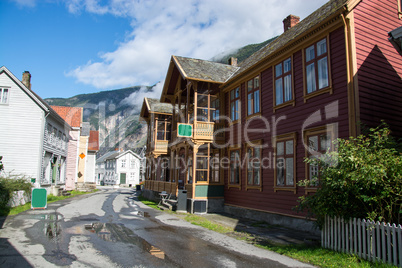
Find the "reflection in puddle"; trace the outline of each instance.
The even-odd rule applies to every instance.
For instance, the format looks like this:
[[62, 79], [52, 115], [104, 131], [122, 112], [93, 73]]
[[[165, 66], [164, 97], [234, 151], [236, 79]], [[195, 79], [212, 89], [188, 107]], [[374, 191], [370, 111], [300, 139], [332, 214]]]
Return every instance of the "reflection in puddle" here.
[[61, 234], [61, 229], [59, 224], [58, 221], [59, 220], [61, 219], [60, 215], [56, 214], [44, 214], [46, 215], [42, 215], [39, 217], [43, 220], [45, 220], [44, 225], [44, 232], [46, 236], [49, 240], [57, 240], [58, 238]]
[[85, 229], [93, 233], [95, 233], [101, 238], [106, 241], [115, 242], [121, 242], [133, 244], [148, 252], [152, 255], [160, 259], [165, 259], [165, 253], [158, 248], [152, 245], [145, 240], [133, 233], [132, 231], [121, 224], [106, 223], [106, 224], [97, 222], [95, 223], [85, 225]]
[[150, 217], [149, 213], [148, 212], [140, 211], [136, 211], [136, 215], [146, 217], [146, 218]]

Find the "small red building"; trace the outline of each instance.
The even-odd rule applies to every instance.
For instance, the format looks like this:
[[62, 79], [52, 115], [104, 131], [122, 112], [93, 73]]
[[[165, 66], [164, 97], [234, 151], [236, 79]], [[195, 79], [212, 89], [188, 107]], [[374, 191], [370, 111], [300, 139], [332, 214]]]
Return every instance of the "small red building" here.
[[[238, 63], [234, 60], [228, 65], [206, 61], [173, 56], [170, 64], [160, 102], [173, 104], [170, 143], [165, 155], [170, 162], [169, 191], [175, 196], [180, 188], [186, 190], [191, 212], [209, 212], [219, 210], [247, 217], [257, 217], [274, 224], [292, 225], [307, 230], [310, 226], [302, 224], [305, 216], [293, 210], [299, 197], [316, 192], [317, 184], [310, 187], [299, 187], [297, 182], [317, 176], [318, 168], [305, 163], [304, 158], [319, 155], [331, 148], [333, 139], [359, 135], [364, 127], [377, 126], [383, 119], [389, 124], [394, 135], [402, 137], [402, 104], [401, 11], [401, 0], [331, 0], [300, 22], [298, 16], [290, 15], [284, 21], [284, 33], [242, 62]], [[162, 183], [156, 189], [152, 183], [160, 179], [155, 176], [147, 176], [146, 190], [159, 192], [165, 189]], [[191, 137], [181, 137], [178, 132], [180, 122], [192, 127]]]

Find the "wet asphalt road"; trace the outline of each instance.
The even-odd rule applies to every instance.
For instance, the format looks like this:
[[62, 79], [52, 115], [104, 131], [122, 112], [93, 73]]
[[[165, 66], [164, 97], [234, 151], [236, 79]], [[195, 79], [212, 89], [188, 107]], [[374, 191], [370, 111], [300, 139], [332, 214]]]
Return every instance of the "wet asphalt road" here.
[[53, 267], [57, 266], [72, 267], [255, 267], [309, 267], [307, 265], [269, 251], [263, 250], [238, 240], [190, 224], [173, 215], [154, 210], [136, 201], [135, 193], [130, 189], [114, 189], [105, 187], [96, 193], [72, 198], [49, 204], [47, 210], [30, 210], [5, 219], [0, 230], [0, 267]]

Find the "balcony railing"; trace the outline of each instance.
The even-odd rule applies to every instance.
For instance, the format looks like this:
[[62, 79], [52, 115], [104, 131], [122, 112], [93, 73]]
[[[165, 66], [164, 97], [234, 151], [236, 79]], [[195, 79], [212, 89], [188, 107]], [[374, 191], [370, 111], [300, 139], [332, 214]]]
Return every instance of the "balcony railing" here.
[[196, 121], [195, 123], [194, 121], [193, 138], [195, 140], [199, 140], [207, 142], [212, 142], [214, 137], [214, 127], [215, 123], [213, 122], [204, 122]]
[[155, 154], [167, 154], [168, 150], [168, 145], [169, 141], [167, 140], [156, 140], [153, 152]]

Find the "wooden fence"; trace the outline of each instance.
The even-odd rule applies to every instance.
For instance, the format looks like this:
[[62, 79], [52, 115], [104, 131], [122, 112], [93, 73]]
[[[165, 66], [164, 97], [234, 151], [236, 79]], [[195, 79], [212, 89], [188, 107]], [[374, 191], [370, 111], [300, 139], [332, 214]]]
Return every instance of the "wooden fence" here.
[[326, 217], [324, 226], [322, 230], [321, 242], [322, 247], [331, 249], [336, 251], [354, 254], [364, 259], [376, 262], [382, 262], [391, 264], [397, 266], [402, 267], [402, 229], [401, 225], [389, 224], [358, 219], [355, 218], [345, 222], [342, 218], [332, 218]]

